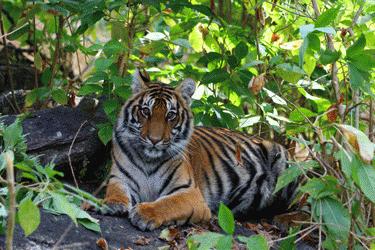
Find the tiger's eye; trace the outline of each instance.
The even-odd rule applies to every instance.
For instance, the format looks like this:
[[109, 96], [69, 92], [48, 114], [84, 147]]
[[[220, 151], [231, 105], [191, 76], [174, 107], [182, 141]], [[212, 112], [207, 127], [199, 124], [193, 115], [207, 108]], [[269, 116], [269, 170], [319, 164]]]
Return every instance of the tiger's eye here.
[[144, 115], [146, 117], [150, 115], [150, 109], [146, 107], [143, 107], [141, 110], [142, 115]]
[[176, 112], [172, 111], [170, 111], [169, 113], [168, 111], [166, 118], [169, 120], [173, 120], [176, 116]]

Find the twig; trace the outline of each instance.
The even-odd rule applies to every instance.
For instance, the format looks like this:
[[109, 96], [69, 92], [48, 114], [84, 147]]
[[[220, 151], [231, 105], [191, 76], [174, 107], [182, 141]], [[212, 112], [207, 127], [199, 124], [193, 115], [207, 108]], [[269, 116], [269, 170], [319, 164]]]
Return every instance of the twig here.
[[[339, 84], [339, 80], [337, 74], [338, 74], [338, 70], [336, 62], [333, 62], [332, 65], [331, 73], [332, 81], [332, 85], [335, 93], [336, 101], [338, 105], [338, 109], [342, 122], [343, 122], [345, 118], [344, 113], [344, 109], [343, 105], [339, 103], [341, 98], [341, 96]], [[331, 51], [335, 51], [333, 40], [331, 35], [327, 34], [326, 37], [327, 42], [327, 46]], [[320, 13], [318, 5], [316, 1], [317, 0], [311, 0], [312, 3], [314, 11], [316, 17], [320, 17]]]
[[75, 135], [69, 148], [68, 155], [68, 159], [70, 168], [73, 178], [75, 185], [77, 189], [79, 188], [78, 183], [75, 176], [74, 170], [72, 164], [71, 157], [70, 157], [73, 146], [79, 133], [82, 128], [88, 121], [86, 119], [80, 126], [77, 131]]
[[14, 166], [13, 164], [14, 156], [12, 151], [7, 151], [4, 156], [5, 156], [5, 159], [7, 167], [7, 179], [9, 198], [9, 207], [7, 224], [6, 245], [6, 249], [8, 250], [12, 250], [13, 248], [13, 237], [15, 225], [15, 215], [16, 203], [14, 183]]
[[64, 231], [61, 235], [57, 242], [54, 245], [52, 249], [53, 250], [55, 250], [60, 249], [58, 248], [61, 243], [66, 236], [73, 227], [73, 223], [71, 222], [69, 225]]
[[354, 34], [353, 29], [357, 22], [359, 18], [361, 13], [362, 13], [366, 0], [363, 0], [363, 1], [359, 8], [355, 14], [355, 15], [352, 21], [351, 26], [347, 29], [350, 35], [353, 36], [354, 36]]
[[[2, 36], [1, 34], [0, 39], [3, 39], [12, 34], [20, 30], [29, 24], [27, 23], [25, 23], [25, 24], [14, 30], [5, 34], [6, 33], [2, 33]], [[1, 16], [1, 12], [0, 14]]]
[[4, 25], [2, 19], [2, 10], [3, 8], [1, 0], [0, 3], [0, 30], [2, 35], [3, 33], [2, 37], [4, 48], [5, 59], [6, 63], [7, 73], [9, 79], [12, 95], [13, 101], [16, 108], [16, 112], [19, 113], [21, 113], [21, 111], [18, 105], [15, 95], [15, 86], [14, 82], [13, 75], [10, 69], [10, 64], [8, 50], [6, 36], [3, 34], [5, 34]]
[[[34, 62], [34, 87], [37, 88], [38, 88], [38, 70], [35, 64], [35, 59], [37, 52], [36, 32], [36, 20], [35, 15], [34, 13], [33, 20], [33, 39], [34, 47], [33, 45]], [[33, 7], [35, 4], [35, 0], [33, 0]]]

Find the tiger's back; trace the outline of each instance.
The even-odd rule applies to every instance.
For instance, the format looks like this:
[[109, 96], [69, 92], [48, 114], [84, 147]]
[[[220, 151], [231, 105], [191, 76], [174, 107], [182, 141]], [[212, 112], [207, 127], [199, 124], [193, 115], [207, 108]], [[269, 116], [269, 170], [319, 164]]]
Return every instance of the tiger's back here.
[[277, 193], [273, 194], [278, 176], [287, 166], [287, 152], [281, 145], [242, 133], [220, 128], [194, 127], [192, 113], [189, 106], [195, 87], [194, 80], [185, 79], [178, 88], [173, 88], [168, 85], [157, 83], [147, 83], [139, 73], [134, 76], [133, 95], [122, 108], [113, 135], [112, 166], [105, 199], [106, 203], [111, 206], [113, 213], [128, 214], [132, 223], [143, 230], [156, 228], [162, 225], [203, 222], [210, 219], [211, 211], [216, 212], [219, 203], [223, 202], [230, 207], [238, 219], [258, 218], [275, 214], [287, 208], [295, 190], [295, 183], [292, 183]]
[[245, 219], [257, 217], [271, 216], [286, 209], [295, 193], [295, 182], [273, 196], [273, 191], [276, 184], [277, 178], [284, 169], [287, 168], [287, 151], [279, 144], [256, 137], [222, 128], [195, 127], [188, 149], [192, 167], [194, 168], [199, 185], [204, 197], [212, 211], [216, 211], [220, 201], [224, 202], [235, 214], [237, 218]]

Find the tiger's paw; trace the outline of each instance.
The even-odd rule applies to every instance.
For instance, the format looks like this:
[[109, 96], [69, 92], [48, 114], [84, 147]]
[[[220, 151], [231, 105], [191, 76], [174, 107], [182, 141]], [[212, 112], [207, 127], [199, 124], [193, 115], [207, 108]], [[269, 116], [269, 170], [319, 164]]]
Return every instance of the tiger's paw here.
[[159, 227], [163, 224], [163, 220], [157, 214], [151, 205], [147, 203], [139, 203], [132, 208], [129, 213], [129, 218], [132, 224], [136, 227], [143, 231], [148, 230], [153, 230]]
[[125, 204], [116, 202], [106, 202], [105, 206], [102, 210], [101, 208], [100, 213], [104, 215], [119, 216], [123, 216], [128, 214], [128, 208]]

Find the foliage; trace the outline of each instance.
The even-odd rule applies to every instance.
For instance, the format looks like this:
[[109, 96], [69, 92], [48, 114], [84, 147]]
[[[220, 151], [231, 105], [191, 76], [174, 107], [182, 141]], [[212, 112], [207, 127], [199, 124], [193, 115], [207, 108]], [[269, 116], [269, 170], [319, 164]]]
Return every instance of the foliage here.
[[[175, 85], [184, 77], [191, 77], [199, 83], [192, 105], [196, 125], [217, 126], [240, 130], [291, 145], [291, 167], [278, 179], [276, 192], [296, 178], [302, 178], [299, 197], [308, 197], [307, 202], [314, 222], [326, 249], [369, 247], [373, 234], [375, 215], [374, 202], [375, 184], [374, 149], [374, 90], [375, 47], [374, 18], [375, 5], [373, 1], [330, 0], [274, 1], [252, 0], [242, 1], [174, 0], [168, 1], [80, 0], [18, 1], [3, 1], [3, 7], [8, 15], [4, 20], [5, 30], [13, 33], [6, 37], [34, 50], [34, 64], [41, 76], [35, 88], [27, 95], [26, 106], [45, 106], [49, 99], [64, 105], [73, 105], [76, 96], [97, 96], [103, 100], [108, 121], [98, 126], [100, 139], [106, 144], [111, 140], [111, 129], [121, 106], [131, 93], [131, 74], [136, 66], [146, 69], [152, 78]], [[36, 170], [22, 170], [23, 178], [51, 178], [57, 175]], [[225, 222], [222, 226], [228, 234], [224, 237], [210, 233], [211, 243], [221, 239], [222, 244], [229, 244], [232, 226]], [[20, 143], [18, 148], [23, 148], [22, 142], [11, 136], [4, 135], [4, 140], [11, 144]], [[299, 145], [306, 161], [299, 161], [293, 145]], [[254, 238], [251, 242], [262, 244], [262, 239]], [[33, 169], [39, 165], [34, 162], [27, 165]], [[72, 58], [79, 58], [74, 67]], [[58, 203], [63, 196], [54, 196]], [[7, 211], [0, 207], [0, 215]], [[68, 215], [71, 208], [65, 207]]]
[[86, 193], [70, 186], [59, 181], [57, 177], [62, 177], [62, 173], [55, 170], [53, 164], [49, 164], [45, 166], [40, 165], [37, 158], [32, 157], [26, 154], [26, 149], [25, 138], [22, 132], [21, 122], [18, 118], [15, 122], [8, 126], [0, 123], [0, 201], [0, 233], [4, 232], [9, 209], [9, 202], [10, 196], [7, 185], [9, 181], [2, 178], [1, 177], [6, 170], [5, 154], [11, 151], [14, 156], [14, 167], [17, 172], [15, 183], [15, 191], [17, 214], [17, 220], [27, 237], [38, 228], [41, 221], [39, 207], [43, 207], [46, 211], [56, 214], [67, 214], [77, 225], [78, 223], [91, 230], [100, 232], [99, 222], [79, 207], [83, 200], [90, 200], [93, 202], [100, 203], [97, 199]]
[[[218, 222], [221, 228], [226, 234], [222, 234], [211, 232], [207, 232], [191, 236], [187, 241], [187, 244], [190, 249], [202, 250], [207, 249], [224, 249], [222, 250], [232, 249], [234, 239], [235, 225], [235, 221], [232, 213], [229, 208], [222, 203], [220, 203], [218, 214]], [[239, 236], [238, 238], [241, 242], [245, 243], [248, 249], [267, 250], [269, 249], [267, 241], [264, 236], [259, 234], [249, 237]]]

